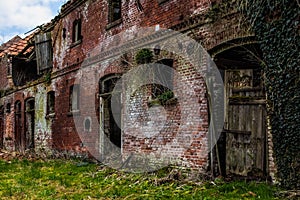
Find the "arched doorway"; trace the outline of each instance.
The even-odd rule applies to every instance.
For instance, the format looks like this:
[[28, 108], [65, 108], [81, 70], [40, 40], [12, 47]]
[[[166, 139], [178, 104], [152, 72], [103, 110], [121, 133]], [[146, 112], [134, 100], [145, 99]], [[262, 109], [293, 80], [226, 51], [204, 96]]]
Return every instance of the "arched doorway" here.
[[2, 106], [0, 106], [0, 148], [3, 148], [4, 134], [4, 107]]
[[35, 122], [35, 102], [34, 98], [30, 98], [26, 100], [25, 105], [25, 149], [30, 149], [34, 148], [34, 140]]
[[121, 106], [117, 106], [112, 111], [112, 106], [117, 105], [114, 103], [119, 103], [121, 99], [121, 92], [116, 92], [113, 94], [118, 102], [112, 102], [112, 93], [116, 84], [120, 77], [119, 75], [111, 75], [100, 79], [99, 84], [99, 101], [100, 107], [99, 111], [100, 129], [100, 139], [99, 144], [100, 142], [99, 149], [100, 155], [104, 158], [103, 156], [113, 153], [119, 152], [121, 145], [121, 127], [119, 127], [121, 120]]
[[264, 86], [263, 72], [261, 64], [261, 52], [257, 44], [245, 44], [235, 45], [222, 51], [215, 55], [214, 60], [218, 67], [223, 77], [225, 89], [225, 120], [223, 134], [223, 148], [218, 152], [223, 152], [221, 156], [223, 159], [223, 168], [226, 174], [232, 174], [246, 176], [262, 176], [267, 175], [267, 146], [266, 111], [266, 98]]
[[23, 125], [22, 120], [21, 103], [21, 101], [17, 100], [19, 101], [16, 101], [14, 106], [15, 110], [15, 124], [14, 128], [15, 132], [15, 149], [18, 151], [20, 151], [24, 149], [24, 137], [22, 133], [22, 129]]

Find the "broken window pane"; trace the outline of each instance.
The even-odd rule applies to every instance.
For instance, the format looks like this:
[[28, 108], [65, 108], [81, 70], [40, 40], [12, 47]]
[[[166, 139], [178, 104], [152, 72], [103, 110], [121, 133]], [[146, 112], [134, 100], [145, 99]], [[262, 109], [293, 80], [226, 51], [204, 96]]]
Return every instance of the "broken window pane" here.
[[[173, 75], [173, 70], [168, 68], [162, 68], [158, 66], [153, 68], [153, 73], [155, 81], [156, 84], [153, 84], [152, 87], [152, 98], [172, 98], [174, 95], [172, 91], [173, 89], [173, 79], [174, 73]], [[171, 59], [164, 59], [156, 63], [167, 66], [172, 68], [173, 66], [173, 60]]]
[[21, 103], [18, 99], [18, 101], [16, 101], [15, 106], [15, 114], [17, 115], [21, 114]]
[[47, 93], [47, 115], [49, 114], [53, 114], [55, 111], [55, 92], [53, 91], [51, 91]]
[[121, 0], [111, 0], [109, 6], [109, 23], [113, 22], [121, 18]]
[[51, 69], [53, 64], [52, 61], [53, 57], [52, 53], [52, 47], [51, 32], [47, 32], [45, 33], [37, 34], [35, 37], [35, 47], [37, 66], [37, 70], [38, 74], [41, 74], [49, 69]]
[[72, 41], [73, 43], [81, 40], [82, 39], [81, 32], [81, 19], [78, 19], [74, 21], [73, 24], [73, 34]]
[[79, 109], [79, 85], [76, 84], [70, 87], [70, 111], [78, 111]]
[[12, 104], [8, 103], [6, 105], [6, 112], [9, 113], [11, 112], [11, 105]]

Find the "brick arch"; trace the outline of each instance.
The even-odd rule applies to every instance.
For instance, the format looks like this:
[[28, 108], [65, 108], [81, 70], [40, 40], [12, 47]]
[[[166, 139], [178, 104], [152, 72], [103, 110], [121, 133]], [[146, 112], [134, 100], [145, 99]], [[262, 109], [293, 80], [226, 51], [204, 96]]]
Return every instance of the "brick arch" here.
[[[246, 175], [253, 171], [258, 170], [257, 175], [262, 176], [267, 175], [268, 168], [267, 167], [268, 150], [266, 122], [266, 99], [264, 87], [263, 71], [261, 65], [262, 57], [262, 53], [258, 42], [254, 36], [240, 37], [221, 43], [210, 49], [209, 52], [218, 68], [223, 78], [224, 83], [225, 111], [225, 120], [223, 133], [220, 137], [218, 144], [220, 163], [222, 174], [229, 174]], [[232, 144], [237, 141], [241, 145], [237, 147]], [[248, 98], [250, 100], [244, 100]]]
[[117, 78], [117, 79], [121, 78], [122, 74], [120, 73], [109, 73], [111, 74], [107, 74], [99, 79], [98, 84], [98, 92], [101, 93], [101, 88], [103, 83], [106, 81]]
[[234, 39], [222, 42], [208, 50], [208, 52], [213, 59], [218, 55], [224, 52], [240, 46], [243, 46], [252, 44], [257, 45], [258, 43], [258, 42], [255, 36], [245, 36], [247, 37], [242, 37], [234, 38]]

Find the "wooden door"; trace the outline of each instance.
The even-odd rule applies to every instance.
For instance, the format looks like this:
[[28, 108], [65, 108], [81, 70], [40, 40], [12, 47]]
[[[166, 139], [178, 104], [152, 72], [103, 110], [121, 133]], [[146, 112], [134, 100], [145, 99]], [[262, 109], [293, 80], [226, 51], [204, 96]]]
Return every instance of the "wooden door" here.
[[26, 105], [25, 126], [25, 149], [33, 149], [35, 146], [34, 141], [35, 123], [35, 102], [34, 98], [31, 98], [26, 101]]
[[15, 148], [17, 151], [21, 151], [24, 150], [24, 142], [22, 140], [22, 125], [23, 127], [22, 119], [21, 106], [21, 102], [19, 101], [18, 100], [15, 104]]
[[226, 70], [225, 73], [226, 101], [226, 119], [225, 123], [226, 143], [226, 173], [246, 176], [253, 175], [258, 176], [265, 174], [266, 170], [266, 118], [265, 95], [260, 70], [248, 69], [242, 69], [240, 70]]
[[4, 133], [4, 109], [2, 105], [0, 108], [0, 149], [4, 148], [3, 147]]

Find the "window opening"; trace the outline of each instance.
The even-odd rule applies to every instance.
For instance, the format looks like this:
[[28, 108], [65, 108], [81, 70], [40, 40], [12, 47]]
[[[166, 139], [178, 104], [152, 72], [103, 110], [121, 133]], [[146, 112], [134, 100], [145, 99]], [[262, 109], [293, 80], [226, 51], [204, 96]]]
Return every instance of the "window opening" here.
[[79, 85], [77, 84], [73, 85], [70, 88], [70, 99], [69, 106], [70, 104], [70, 109], [71, 113], [73, 111], [79, 111]]
[[52, 114], [54, 114], [55, 110], [55, 92], [53, 91], [51, 91], [47, 93], [47, 115]]
[[111, 23], [121, 18], [121, 0], [110, 0], [109, 9], [109, 23]]

